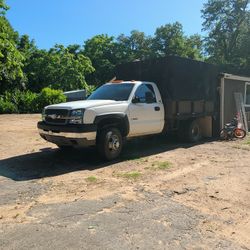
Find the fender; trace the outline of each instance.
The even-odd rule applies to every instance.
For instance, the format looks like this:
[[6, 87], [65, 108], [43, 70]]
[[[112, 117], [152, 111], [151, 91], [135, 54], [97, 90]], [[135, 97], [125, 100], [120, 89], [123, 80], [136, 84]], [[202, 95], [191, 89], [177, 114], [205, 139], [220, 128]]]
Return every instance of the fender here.
[[129, 134], [129, 128], [130, 130], [129, 122], [127, 114], [123, 113], [112, 113], [110, 114], [99, 115], [97, 116], [96, 117], [94, 121], [94, 125], [95, 123], [97, 126], [101, 124], [104, 125], [114, 124], [119, 123], [122, 127], [122, 134], [125, 136]]

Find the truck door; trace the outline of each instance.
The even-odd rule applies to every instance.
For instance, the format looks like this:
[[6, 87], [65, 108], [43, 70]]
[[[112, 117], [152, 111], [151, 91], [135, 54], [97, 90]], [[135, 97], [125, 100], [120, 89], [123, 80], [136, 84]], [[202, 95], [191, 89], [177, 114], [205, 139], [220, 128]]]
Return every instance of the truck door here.
[[146, 135], [150, 134], [154, 134], [162, 132], [164, 125], [164, 108], [162, 102], [158, 102], [156, 97], [155, 92], [153, 85], [149, 84], [141, 84], [137, 89], [134, 96], [133, 100], [129, 106], [129, 115], [130, 131], [129, 136]]

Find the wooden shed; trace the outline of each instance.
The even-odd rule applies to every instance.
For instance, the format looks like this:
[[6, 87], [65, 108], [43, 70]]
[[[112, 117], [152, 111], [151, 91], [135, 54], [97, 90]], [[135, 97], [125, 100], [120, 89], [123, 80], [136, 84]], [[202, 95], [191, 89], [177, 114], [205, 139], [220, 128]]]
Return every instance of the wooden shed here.
[[220, 94], [220, 125], [222, 128], [224, 124], [230, 122], [235, 115], [240, 112], [240, 109], [242, 106], [246, 114], [242, 113], [240, 115], [243, 120], [242, 123], [246, 122], [248, 129], [250, 126], [250, 77], [239, 76], [225, 73], [222, 76], [220, 84], [221, 93]]

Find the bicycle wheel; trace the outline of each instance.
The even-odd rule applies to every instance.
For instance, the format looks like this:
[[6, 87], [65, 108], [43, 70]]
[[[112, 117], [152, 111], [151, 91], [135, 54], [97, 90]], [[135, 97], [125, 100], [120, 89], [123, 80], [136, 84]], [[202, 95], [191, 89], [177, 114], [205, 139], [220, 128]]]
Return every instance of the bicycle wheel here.
[[242, 139], [246, 136], [246, 131], [242, 129], [238, 128], [236, 128], [235, 130], [234, 128], [233, 134], [235, 138]]
[[221, 128], [220, 135], [220, 139], [225, 140], [229, 139], [228, 138], [228, 133], [226, 129], [224, 127], [222, 130]]

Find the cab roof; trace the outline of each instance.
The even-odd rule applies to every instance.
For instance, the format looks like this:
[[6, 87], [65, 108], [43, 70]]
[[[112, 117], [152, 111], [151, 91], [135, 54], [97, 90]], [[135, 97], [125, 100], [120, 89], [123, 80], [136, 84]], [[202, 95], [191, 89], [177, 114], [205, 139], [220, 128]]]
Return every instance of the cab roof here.
[[132, 80], [128, 80], [130, 81], [126, 80], [127, 81], [121, 80], [112, 80], [109, 82], [107, 83], [113, 84], [117, 84], [130, 83], [134, 84], [147, 83], [153, 83], [151, 82], [142, 81]]

